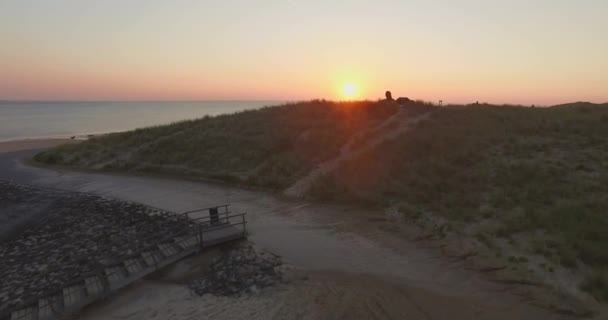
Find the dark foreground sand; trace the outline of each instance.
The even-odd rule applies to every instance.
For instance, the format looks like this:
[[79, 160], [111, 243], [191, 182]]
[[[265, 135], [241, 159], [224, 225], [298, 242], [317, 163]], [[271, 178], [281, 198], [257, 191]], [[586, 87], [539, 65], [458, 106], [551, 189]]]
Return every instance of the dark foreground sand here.
[[[80, 315], [82, 319], [338, 319], [572, 319], [536, 306], [540, 299], [525, 288], [491, 281], [477, 271], [467, 269], [465, 262], [447, 258], [436, 249], [422, 243], [400, 239], [396, 241], [376, 223], [365, 218], [378, 215], [358, 208], [324, 205], [283, 199], [270, 194], [208, 184], [166, 179], [56, 171], [29, 167], [16, 161], [15, 157], [30, 156], [35, 153], [15, 144], [3, 149], [16, 152], [0, 155], [1, 168], [0, 179], [11, 176], [15, 181], [97, 194], [141, 203], [176, 212], [231, 202], [234, 211], [248, 212], [250, 239], [257, 247], [281, 256], [286, 265], [295, 270], [292, 281], [239, 297], [196, 296], [181, 281], [161, 279], [144, 280], [125, 289], [118, 295], [88, 308]], [[197, 260], [189, 259], [180, 264], [193, 267]], [[353, 225], [370, 226], [364, 229], [352, 228]]]

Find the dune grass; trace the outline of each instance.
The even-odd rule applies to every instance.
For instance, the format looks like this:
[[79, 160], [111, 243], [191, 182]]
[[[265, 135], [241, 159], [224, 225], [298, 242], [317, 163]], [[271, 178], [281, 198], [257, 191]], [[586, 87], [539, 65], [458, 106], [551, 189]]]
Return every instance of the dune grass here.
[[37, 155], [34, 160], [49, 164], [67, 165], [79, 168], [133, 172], [163, 173], [223, 180], [229, 182], [274, 189], [285, 188], [307, 172], [315, 165], [335, 155], [343, 144], [355, 133], [377, 124], [397, 111], [397, 106], [368, 101], [356, 102], [335, 102], [316, 100], [311, 101], [211, 117], [97, 137], [77, 145], [62, 146]]
[[[505, 243], [519, 245], [526, 253], [544, 258], [540, 265], [551, 272], [558, 267], [585, 275], [579, 286], [600, 300], [608, 301], [608, 283], [606, 276], [608, 255], [608, 105], [600, 106], [580, 103], [549, 108], [528, 108], [509, 106], [476, 105], [436, 108], [430, 118], [395, 139], [385, 141], [367, 152], [340, 164], [337, 170], [315, 181], [307, 195], [316, 199], [386, 207], [395, 205], [404, 216], [414, 219], [431, 216], [450, 221], [453, 230], [474, 230], [472, 236], [488, 247], [499, 248]], [[394, 104], [368, 101], [341, 103], [318, 100], [206, 118], [98, 137], [80, 144], [63, 146], [39, 154], [34, 158], [40, 162], [89, 169], [128, 172], [147, 172], [216, 179], [238, 184], [280, 190], [287, 188], [321, 162], [336, 156], [343, 144], [359, 132], [363, 132], [358, 143], [365, 144], [371, 129], [395, 113], [399, 107]], [[509, 255], [507, 260], [519, 265], [532, 263], [524, 256]], [[411, 105], [428, 108], [421, 102]]]
[[549, 262], [574, 270], [594, 269], [581, 286], [600, 300], [608, 301], [608, 283], [604, 272], [608, 266], [608, 106], [594, 106], [580, 105], [549, 108], [527, 108], [503, 106], [455, 106], [444, 108], [434, 113], [430, 121], [423, 122], [415, 129], [364, 154], [345, 163], [335, 172], [318, 180], [309, 192], [310, 196], [320, 199], [378, 205], [383, 207], [397, 205], [405, 216], [415, 217], [434, 215], [458, 223], [465, 229], [475, 224], [488, 226], [480, 237], [486, 241], [519, 239], [530, 253], [544, 256]]

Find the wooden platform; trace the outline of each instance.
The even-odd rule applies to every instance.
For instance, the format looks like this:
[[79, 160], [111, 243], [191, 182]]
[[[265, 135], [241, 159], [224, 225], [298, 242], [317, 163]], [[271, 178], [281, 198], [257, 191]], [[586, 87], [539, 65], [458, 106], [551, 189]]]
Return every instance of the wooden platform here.
[[220, 228], [203, 233], [203, 240], [202, 247], [204, 248], [214, 246], [226, 242], [242, 238], [245, 236], [242, 231], [237, 228], [230, 225], [225, 227]]

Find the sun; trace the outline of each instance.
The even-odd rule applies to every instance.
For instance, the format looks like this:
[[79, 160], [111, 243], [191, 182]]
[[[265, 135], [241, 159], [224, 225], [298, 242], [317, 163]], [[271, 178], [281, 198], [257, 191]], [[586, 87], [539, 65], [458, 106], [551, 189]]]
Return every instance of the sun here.
[[357, 87], [352, 83], [347, 83], [342, 87], [343, 96], [348, 99], [352, 99], [356, 96], [357, 92]]

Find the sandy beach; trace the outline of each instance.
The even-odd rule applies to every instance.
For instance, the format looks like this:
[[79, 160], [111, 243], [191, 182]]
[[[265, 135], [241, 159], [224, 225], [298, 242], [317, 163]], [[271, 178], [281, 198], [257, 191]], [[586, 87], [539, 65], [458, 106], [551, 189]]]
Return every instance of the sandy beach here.
[[63, 144], [67, 144], [78, 143], [80, 140], [64, 139], [25, 139], [23, 140], [16, 140], [12, 141], [0, 142], [0, 153], [8, 153], [27, 150], [40, 149], [44, 149], [52, 147]]
[[[471, 268], [465, 260], [446, 257], [435, 243], [409, 241], [387, 231], [384, 222], [371, 222], [366, 217], [374, 216], [366, 209], [289, 200], [267, 193], [210, 184], [158, 178], [68, 172], [27, 166], [18, 158], [31, 157], [37, 150], [72, 141], [51, 139], [0, 143], [0, 158], [4, 159], [0, 171], [0, 179], [48, 187], [85, 192], [130, 201], [178, 212], [230, 202], [235, 211], [248, 213], [250, 235], [249, 240], [257, 247], [282, 257], [290, 278], [286, 283], [265, 289], [256, 294], [234, 297], [196, 296], [181, 281], [160, 276], [138, 282], [103, 302], [92, 305], [82, 312], [79, 319], [174, 319], [181, 320], [197, 318], [230, 319], [528, 319], [571, 319], [537, 306], [545, 303], [532, 288], [496, 282], [487, 276]], [[197, 260], [193, 258], [180, 263], [191, 266]]]

